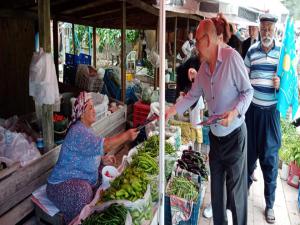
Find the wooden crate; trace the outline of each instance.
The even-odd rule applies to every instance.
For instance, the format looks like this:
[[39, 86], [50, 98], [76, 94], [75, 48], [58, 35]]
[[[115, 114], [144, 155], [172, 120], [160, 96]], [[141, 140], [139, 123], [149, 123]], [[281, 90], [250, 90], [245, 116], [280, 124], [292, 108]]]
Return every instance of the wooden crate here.
[[51, 171], [57, 160], [60, 150], [60, 146], [58, 146], [43, 155], [39, 158], [35, 160], [28, 165], [24, 167], [19, 168], [12, 174], [4, 179], [0, 181], [0, 224], [10, 225], [11, 224], [15, 224], [24, 218], [28, 214], [33, 211], [33, 205], [30, 199], [31, 193], [39, 187], [45, 183]]
[[[127, 114], [127, 106], [120, 102], [114, 99], [110, 99], [110, 101], [114, 101], [123, 106], [124, 107], [120, 108], [115, 112], [95, 122], [92, 126], [96, 134], [101, 136], [106, 137], [113, 135], [118, 133], [113, 131], [117, 128], [122, 124], [124, 126], [124, 130], [125, 130]], [[123, 131], [122, 129], [120, 132]]]

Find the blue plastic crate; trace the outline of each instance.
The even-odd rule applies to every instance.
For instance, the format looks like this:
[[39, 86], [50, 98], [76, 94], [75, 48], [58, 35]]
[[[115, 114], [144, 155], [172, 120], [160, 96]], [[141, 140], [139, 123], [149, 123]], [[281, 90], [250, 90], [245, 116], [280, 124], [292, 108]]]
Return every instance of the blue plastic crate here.
[[91, 56], [86, 54], [80, 53], [79, 58], [80, 64], [84, 64], [91, 65]]
[[69, 53], [66, 53], [65, 56], [65, 64], [68, 65], [74, 65], [74, 55]]
[[[199, 211], [202, 205], [203, 201], [204, 194], [202, 193], [204, 189], [200, 188], [199, 195], [196, 204], [193, 205], [192, 213], [190, 219], [187, 221], [183, 221], [179, 222], [179, 225], [196, 225], [198, 224], [199, 216]], [[170, 201], [169, 195], [168, 197], [166, 194], [165, 199], [165, 207], [164, 211], [165, 215], [165, 225], [172, 225], [172, 221]]]

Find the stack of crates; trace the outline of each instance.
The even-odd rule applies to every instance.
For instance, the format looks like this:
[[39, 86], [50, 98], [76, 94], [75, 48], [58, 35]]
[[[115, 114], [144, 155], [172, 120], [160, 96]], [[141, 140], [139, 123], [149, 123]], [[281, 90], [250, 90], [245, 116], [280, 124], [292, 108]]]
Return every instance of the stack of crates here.
[[176, 101], [176, 83], [166, 83], [166, 87], [165, 96], [167, 102], [170, 103], [175, 103]]
[[142, 103], [143, 102], [139, 101], [135, 103], [133, 109], [133, 126], [136, 127], [137, 127], [145, 122], [147, 118], [150, 111], [150, 105]]
[[63, 83], [71, 85], [75, 85], [76, 75], [77, 65], [80, 64], [84, 64], [91, 65], [91, 57], [92, 56], [81, 53], [80, 52], [80, 56], [67, 53], [65, 55], [65, 62], [63, 70]]

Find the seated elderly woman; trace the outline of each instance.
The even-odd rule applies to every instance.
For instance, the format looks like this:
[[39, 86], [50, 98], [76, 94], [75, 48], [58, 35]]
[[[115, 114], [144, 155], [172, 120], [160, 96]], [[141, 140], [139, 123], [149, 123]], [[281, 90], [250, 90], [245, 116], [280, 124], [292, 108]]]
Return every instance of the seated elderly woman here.
[[[136, 129], [132, 129], [113, 137], [105, 138], [97, 136], [94, 134], [91, 128], [92, 123], [95, 122], [95, 111], [92, 99], [90, 94], [86, 92], [81, 92], [75, 102], [72, 117], [72, 122], [61, 148], [58, 160], [50, 176], [49, 176], [46, 190], [48, 198], [57, 206], [64, 215], [66, 223], [69, 223], [81, 210], [86, 204], [90, 203], [93, 198], [95, 190], [99, 185], [98, 168], [100, 164], [101, 158], [106, 153], [121, 145], [127, 141], [132, 141], [137, 137], [138, 133]], [[114, 157], [106, 157], [106, 161], [113, 161]]]

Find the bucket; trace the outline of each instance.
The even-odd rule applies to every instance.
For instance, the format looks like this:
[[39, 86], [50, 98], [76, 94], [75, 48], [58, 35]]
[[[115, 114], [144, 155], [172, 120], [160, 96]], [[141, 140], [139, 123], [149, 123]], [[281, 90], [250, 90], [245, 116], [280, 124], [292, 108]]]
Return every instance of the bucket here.
[[282, 164], [281, 179], [282, 179], [286, 181], [288, 177], [289, 173], [289, 166], [283, 162]]
[[113, 166], [105, 166], [102, 170], [102, 185], [104, 189], [108, 188], [110, 186], [109, 182], [115, 179], [119, 174], [118, 169]]

